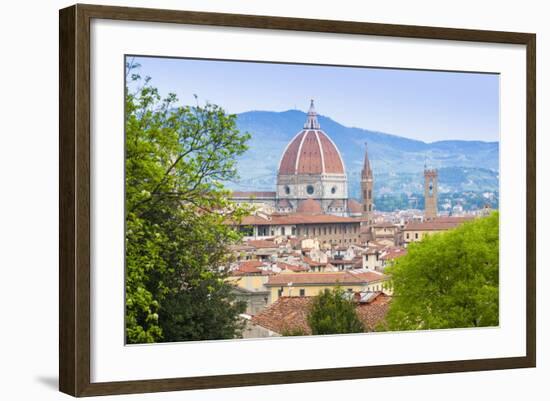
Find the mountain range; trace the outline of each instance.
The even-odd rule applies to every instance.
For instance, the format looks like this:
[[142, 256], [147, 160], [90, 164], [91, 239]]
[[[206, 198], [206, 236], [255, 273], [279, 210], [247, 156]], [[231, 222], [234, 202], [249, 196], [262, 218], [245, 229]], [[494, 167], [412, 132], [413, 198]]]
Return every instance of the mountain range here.
[[[499, 142], [448, 140], [428, 143], [399, 136], [356, 127], [347, 127], [321, 114], [318, 118], [322, 130], [328, 134], [338, 147], [344, 161], [348, 178], [350, 197], [359, 198], [360, 175], [366, 145], [373, 171], [375, 183], [375, 194], [380, 195], [396, 195], [421, 193], [423, 182], [422, 174], [425, 165], [439, 170], [439, 184], [441, 193], [480, 192], [497, 192], [499, 184]], [[274, 190], [278, 165], [282, 154], [289, 141], [301, 130], [306, 119], [306, 113], [298, 110], [289, 110], [283, 112], [261, 111], [249, 111], [237, 115], [237, 126], [242, 131], [249, 132], [252, 137], [249, 143], [250, 148], [238, 161], [239, 181], [228, 183], [229, 188], [237, 190]]]

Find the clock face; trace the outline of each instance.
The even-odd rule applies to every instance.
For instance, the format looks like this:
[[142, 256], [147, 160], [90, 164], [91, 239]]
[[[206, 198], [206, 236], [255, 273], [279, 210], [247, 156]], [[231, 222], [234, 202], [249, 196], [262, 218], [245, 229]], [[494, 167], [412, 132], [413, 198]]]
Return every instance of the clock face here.
[[312, 194], [314, 193], [314, 187], [312, 185], [308, 185], [306, 188], [307, 194], [311, 195]]

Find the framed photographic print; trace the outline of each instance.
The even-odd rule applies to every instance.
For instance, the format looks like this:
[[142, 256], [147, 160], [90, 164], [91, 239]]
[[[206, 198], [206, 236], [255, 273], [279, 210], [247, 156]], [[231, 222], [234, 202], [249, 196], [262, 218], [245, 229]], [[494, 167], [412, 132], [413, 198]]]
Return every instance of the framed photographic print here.
[[258, 16], [81, 5], [60, 10], [60, 391], [76, 396], [132, 393], [534, 367], [536, 358], [535, 271], [535, 34]]

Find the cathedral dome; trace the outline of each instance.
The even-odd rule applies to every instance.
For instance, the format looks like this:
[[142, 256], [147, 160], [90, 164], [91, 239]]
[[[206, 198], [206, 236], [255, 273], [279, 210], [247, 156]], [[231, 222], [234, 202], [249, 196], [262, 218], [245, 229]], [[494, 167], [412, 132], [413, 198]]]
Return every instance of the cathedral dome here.
[[323, 211], [320, 203], [317, 201], [313, 199], [308, 199], [306, 200], [300, 201], [297, 209], [297, 213], [314, 214], [319, 214], [323, 213]]
[[287, 146], [282, 156], [279, 167], [279, 174], [283, 175], [306, 174], [345, 174], [344, 164], [339, 151], [336, 146], [332, 141], [320, 128], [312, 100], [308, 114], [308, 118], [303, 130], [298, 133], [290, 142]]

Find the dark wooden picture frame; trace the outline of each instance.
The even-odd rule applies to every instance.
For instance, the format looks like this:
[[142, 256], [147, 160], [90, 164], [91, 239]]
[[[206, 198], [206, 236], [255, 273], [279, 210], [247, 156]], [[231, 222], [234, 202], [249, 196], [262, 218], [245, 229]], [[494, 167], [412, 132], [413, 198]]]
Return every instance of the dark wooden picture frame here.
[[[59, 112], [60, 133], [59, 208], [60, 240], [59, 333], [59, 391], [75, 396], [81, 396], [213, 388], [367, 378], [534, 367], [536, 363], [536, 268], [535, 264], [536, 236], [536, 155], [535, 55], [536, 34], [365, 23], [354, 22], [164, 10], [85, 5], [79, 4], [60, 10], [59, 25], [60, 29]], [[93, 18], [116, 20], [138, 21], [318, 32], [512, 44], [526, 45], [527, 97], [526, 139], [527, 143], [526, 287], [526, 357], [517, 357], [324, 369], [180, 378], [92, 383], [90, 379], [90, 173], [90, 23]]]

